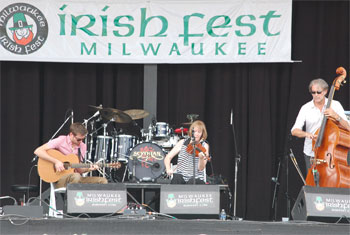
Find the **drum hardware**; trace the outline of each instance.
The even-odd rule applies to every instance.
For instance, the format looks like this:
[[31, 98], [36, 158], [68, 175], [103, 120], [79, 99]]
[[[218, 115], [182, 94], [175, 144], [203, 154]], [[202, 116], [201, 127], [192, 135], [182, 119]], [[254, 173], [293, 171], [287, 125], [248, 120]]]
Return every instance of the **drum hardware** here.
[[197, 114], [187, 114], [186, 118], [187, 116], [187, 118], [190, 122], [191, 123], [192, 123], [196, 120], [198, 119], [199, 115]]
[[97, 136], [96, 138], [96, 142], [95, 155], [93, 160], [96, 161], [96, 160], [101, 158], [101, 154], [103, 159], [108, 160], [108, 155], [107, 157], [108, 149], [112, 154], [114, 151], [114, 142], [113, 138], [107, 135], [107, 130], [106, 130], [109, 123], [114, 121], [114, 118], [113, 118], [106, 123], [103, 123], [102, 126], [95, 130], [89, 134], [90, 138], [90, 140], [89, 147], [90, 145], [89, 156], [90, 160], [92, 160], [92, 152], [93, 148], [94, 140], [93, 136], [101, 129], [103, 128], [103, 135]]
[[183, 125], [190, 126], [194, 121], [198, 119], [199, 115], [197, 114], [187, 114], [186, 118], [190, 121], [188, 122], [181, 123], [181, 125]]
[[181, 125], [186, 126], [190, 126], [194, 121], [198, 119], [199, 115], [197, 114], [187, 114], [186, 118], [190, 121], [182, 123], [181, 124]]
[[92, 109], [97, 110], [92, 116], [87, 119], [84, 119], [84, 122], [82, 124], [86, 127], [87, 127], [87, 123], [92, 119], [100, 115], [100, 110], [102, 110], [102, 105], [98, 106], [89, 105], [89, 107], [94, 108]]
[[[97, 170], [99, 173], [100, 174], [104, 177], [108, 179], [110, 177], [107, 177], [107, 175], [105, 171], [105, 167], [103, 167], [102, 170], [99, 168]], [[105, 163], [106, 160], [104, 159], [99, 159], [98, 161], [93, 164], [97, 164], [101, 162], [104, 163]], [[90, 172], [91, 174], [93, 173], [91, 172]]]
[[148, 130], [149, 131], [145, 132], [145, 129], [141, 129], [141, 137], [143, 142], [151, 142], [153, 138], [153, 132], [154, 128], [152, 123], [151, 123], [148, 128]]
[[156, 141], [158, 140], [151, 141], [156, 144], [157, 144], [163, 148], [163, 151], [168, 152], [175, 146], [180, 139], [181, 138], [177, 135], [173, 134], [167, 139], [160, 140]]
[[88, 106], [94, 110], [99, 111], [103, 109], [103, 107], [101, 103], [99, 106], [89, 105]]
[[[102, 109], [102, 105], [98, 106], [100, 107], [90, 105], [88, 106], [95, 108], [93, 109], [97, 110], [92, 116], [87, 119], [84, 119], [84, 122], [82, 123], [88, 130], [87, 125], [90, 122], [91, 130], [94, 130], [95, 125], [95, 121], [93, 121], [91, 122], [89, 121], [96, 117], [100, 115], [100, 110]], [[91, 162], [92, 158], [92, 150], [91, 152], [93, 145], [92, 147], [93, 143], [92, 135], [94, 134], [90, 134], [88, 135], [86, 135], [85, 142], [90, 147], [88, 148], [87, 149], [86, 156], [89, 156], [87, 157]], [[88, 136], [90, 137], [90, 143], [88, 140]]]

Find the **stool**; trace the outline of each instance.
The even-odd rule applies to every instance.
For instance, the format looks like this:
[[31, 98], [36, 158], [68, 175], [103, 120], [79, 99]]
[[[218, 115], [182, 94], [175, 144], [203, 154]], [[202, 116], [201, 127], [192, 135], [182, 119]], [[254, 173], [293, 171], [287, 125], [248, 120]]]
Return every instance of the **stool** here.
[[33, 192], [38, 192], [39, 188], [38, 186], [34, 185], [19, 185], [15, 184], [17, 185], [11, 185], [11, 189], [14, 193], [15, 192], [23, 193], [23, 201], [22, 199], [21, 205], [24, 205], [26, 201], [25, 202], [25, 197], [26, 193]]

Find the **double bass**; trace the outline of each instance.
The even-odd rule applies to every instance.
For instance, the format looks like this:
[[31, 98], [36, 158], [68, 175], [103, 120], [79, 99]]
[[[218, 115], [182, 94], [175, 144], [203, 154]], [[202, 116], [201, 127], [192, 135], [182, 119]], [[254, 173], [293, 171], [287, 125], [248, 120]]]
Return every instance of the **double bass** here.
[[[309, 170], [306, 179], [306, 185], [312, 186], [344, 188], [350, 188], [350, 167], [347, 162], [347, 157], [350, 147], [350, 132], [342, 128], [337, 121], [324, 116], [322, 122], [321, 126], [316, 132], [317, 137], [312, 144], [315, 155], [314, 159], [312, 161], [312, 165]], [[335, 90], [339, 90], [340, 86], [345, 83], [346, 71], [343, 67], [339, 67], [335, 72], [339, 75], [334, 79], [328, 98], [326, 108], [330, 108], [334, 96]]]

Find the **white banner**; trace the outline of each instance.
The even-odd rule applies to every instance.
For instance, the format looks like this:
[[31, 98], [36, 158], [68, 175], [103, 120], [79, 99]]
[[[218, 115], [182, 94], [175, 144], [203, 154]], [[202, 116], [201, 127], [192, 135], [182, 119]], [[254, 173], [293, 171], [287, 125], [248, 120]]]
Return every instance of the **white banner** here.
[[0, 0], [0, 60], [22, 61], [82, 62], [105, 63], [231, 63], [256, 62], [291, 62], [291, 32], [292, 0], [18, 0]]

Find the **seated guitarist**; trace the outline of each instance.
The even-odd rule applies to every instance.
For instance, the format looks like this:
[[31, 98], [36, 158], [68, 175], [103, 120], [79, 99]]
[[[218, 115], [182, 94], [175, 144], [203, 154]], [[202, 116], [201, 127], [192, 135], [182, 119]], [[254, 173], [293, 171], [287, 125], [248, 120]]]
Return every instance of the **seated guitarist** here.
[[[81, 163], [86, 153], [86, 144], [82, 142], [85, 138], [88, 132], [84, 125], [80, 123], [72, 123], [70, 127], [70, 133], [66, 136], [60, 136], [37, 148], [33, 153], [43, 160], [49, 161], [53, 163], [57, 172], [60, 172], [65, 170], [63, 163], [59, 160], [49, 155], [47, 151], [51, 149], [56, 149], [64, 155], [73, 154], [77, 155]], [[92, 164], [90, 168], [76, 168], [74, 173], [64, 175], [56, 182], [55, 186], [56, 188], [65, 187], [69, 183], [92, 183], [107, 184], [108, 182], [106, 178], [102, 177], [84, 177], [80, 174], [98, 169], [98, 166]]]

